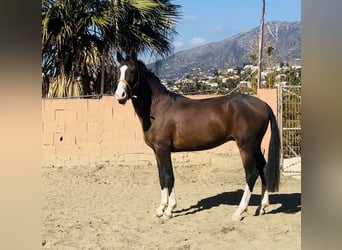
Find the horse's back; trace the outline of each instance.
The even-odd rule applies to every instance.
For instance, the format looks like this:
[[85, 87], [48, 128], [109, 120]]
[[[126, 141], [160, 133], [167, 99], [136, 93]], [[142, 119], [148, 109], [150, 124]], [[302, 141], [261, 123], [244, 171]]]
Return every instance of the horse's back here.
[[185, 97], [185, 98], [179, 100], [178, 104], [175, 105], [172, 111], [177, 113], [178, 112], [185, 114], [191, 113], [191, 114], [206, 117], [212, 115], [210, 114], [228, 115], [230, 120], [235, 113], [239, 116], [236, 118], [242, 118], [246, 116], [251, 116], [256, 119], [267, 118], [268, 114], [267, 105], [264, 101], [254, 96], [245, 94], [235, 94], [233, 95], [228, 95], [208, 98], [202, 99], [193, 99]]

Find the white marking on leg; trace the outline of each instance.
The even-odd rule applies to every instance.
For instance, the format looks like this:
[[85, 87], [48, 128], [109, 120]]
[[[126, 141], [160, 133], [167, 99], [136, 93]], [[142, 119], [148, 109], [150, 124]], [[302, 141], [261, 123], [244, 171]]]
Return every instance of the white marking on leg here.
[[246, 186], [243, 195], [238, 208], [234, 213], [232, 216], [232, 220], [237, 221], [238, 221], [242, 220], [242, 216], [241, 216], [243, 212], [247, 211], [247, 209], [251, 195], [251, 192], [247, 184]]
[[120, 67], [120, 76], [117, 88], [115, 92], [115, 97], [117, 100], [121, 100], [126, 98], [127, 96], [127, 87], [125, 83], [122, 81], [125, 81], [125, 73], [128, 68], [127, 65], [122, 65], [124, 66]]
[[172, 212], [173, 210], [176, 206], [176, 197], [174, 188], [172, 188], [172, 190], [169, 196], [169, 200], [168, 204], [169, 203], [167, 208], [165, 212], [165, 215], [170, 218], [172, 217]]
[[264, 185], [262, 185], [262, 195], [261, 202], [260, 206], [259, 215], [262, 215], [266, 213], [265, 209], [269, 204], [269, 194], [266, 186]]
[[165, 207], [168, 205], [168, 188], [163, 188], [161, 191], [161, 203], [159, 207], [157, 208], [156, 213], [157, 216], [160, 217], [163, 215]]

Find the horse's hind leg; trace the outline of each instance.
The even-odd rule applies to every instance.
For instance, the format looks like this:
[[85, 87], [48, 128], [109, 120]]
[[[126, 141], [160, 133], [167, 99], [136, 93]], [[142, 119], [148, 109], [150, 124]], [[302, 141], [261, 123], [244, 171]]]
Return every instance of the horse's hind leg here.
[[256, 215], [261, 215], [265, 214], [265, 209], [269, 204], [269, 195], [267, 189], [264, 173], [265, 166], [266, 162], [261, 150], [258, 150], [256, 156], [257, 164], [257, 168], [259, 172], [260, 177], [262, 182], [262, 188], [261, 192], [262, 194], [261, 198], [261, 202], [259, 206], [256, 211]]
[[159, 177], [160, 181], [161, 191], [161, 203], [156, 211], [156, 216], [161, 217], [164, 213], [168, 217], [172, 217], [172, 212], [176, 205], [176, 198], [174, 188], [174, 176], [172, 166], [171, 157], [171, 153], [166, 151], [159, 150], [155, 152], [157, 161]]
[[237, 210], [236, 210], [232, 216], [232, 220], [237, 221], [239, 221], [243, 219], [242, 214], [243, 213], [247, 211], [247, 209], [256, 180], [259, 174], [256, 167], [255, 160], [253, 152], [253, 150], [242, 150], [240, 147], [240, 153], [243, 165], [244, 165], [246, 180], [247, 183], [244, 192]]
[[261, 204], [259, 206], [256, 211], [256, 215], [261, 215], [265, 214], [266, 210], [265, 209], [268, 205], [269, 207], [269, 197], [266, 185], [262, 185], [262, 191]]

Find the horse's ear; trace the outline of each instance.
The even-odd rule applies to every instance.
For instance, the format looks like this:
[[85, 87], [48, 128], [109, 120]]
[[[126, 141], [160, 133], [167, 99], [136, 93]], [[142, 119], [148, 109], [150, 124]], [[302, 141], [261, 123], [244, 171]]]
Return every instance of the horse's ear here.
[[120, 52], [117, 52], [117, 60], [120, 64], [123, 60], [124, 62], [124, 60]]

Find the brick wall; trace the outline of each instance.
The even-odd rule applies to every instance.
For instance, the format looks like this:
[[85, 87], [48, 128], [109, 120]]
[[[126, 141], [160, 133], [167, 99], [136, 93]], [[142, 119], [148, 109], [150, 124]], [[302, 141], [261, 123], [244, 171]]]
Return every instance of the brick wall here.
[[[42, 153], [43, 163], [49, 162], [66, 161], [81, 159], [85, 160], [116, 159], [120, 156], [127, 160], [128, 159], [144, 160], [153, 158], [153, 152], [143, 141], [141, 126], [130, 101], [125, 105], [119, 105], [113, 97], [106, 96], [101, 99], [42, 99]], [[226, 153], [230, 150], [236, 150], [234, 141], [209, 151], [209, 153]], [[275, 99], [275, 104], [271, 107], [276, 109], [276, 92], [275, 90], [259, 96], [266, 98], [268, 103]], [[206, 98], [209, 96], [191, 96], [191, 98]]]

